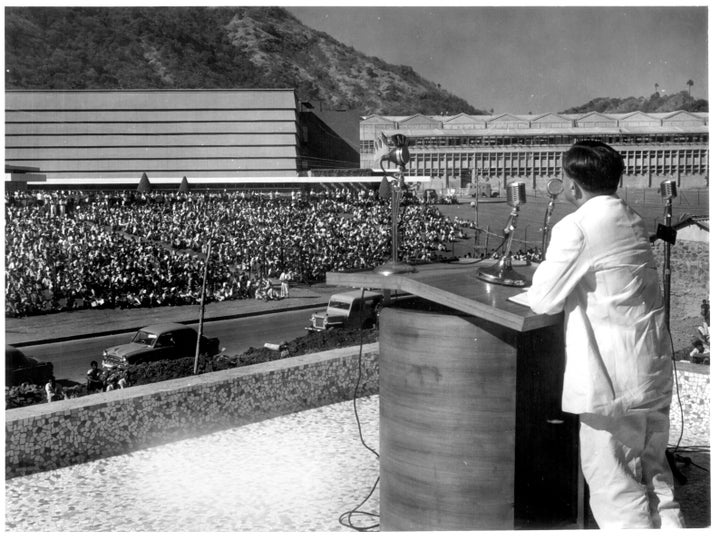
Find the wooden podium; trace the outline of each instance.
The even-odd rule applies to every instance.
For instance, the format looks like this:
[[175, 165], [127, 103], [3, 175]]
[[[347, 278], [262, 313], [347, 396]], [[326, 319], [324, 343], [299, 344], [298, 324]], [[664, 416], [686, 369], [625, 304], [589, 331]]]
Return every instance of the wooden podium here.
[[[484, 282], [475, 276], [481, 263], [434, 264], [415, 267], [418, 272], [385, 276], [373, 272], [327, 273], [327, 284], [387, 291], [396, 290], [412, 294], [384, 307], [380, 315], [379, 349], [380, 353], [380, 526], [383, 531], [434, 531], [577, 528], [584, 524], [582, 479], [579, 469], [576, 416], [561, 412], [560, 406], [564, 361], [563, 314], [553, 316], [537, 315], [527, 308], [507, 300], [521, 289]], [[530, 278], [536, 265], [514, 267], [517, 272]]]

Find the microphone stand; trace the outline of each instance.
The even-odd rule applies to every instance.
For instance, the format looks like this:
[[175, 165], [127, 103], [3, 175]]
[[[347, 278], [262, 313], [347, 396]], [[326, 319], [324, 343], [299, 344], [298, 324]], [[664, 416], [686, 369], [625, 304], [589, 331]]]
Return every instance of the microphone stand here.
[[504, 229], [505, 238], [504, 242], [505, 246], [504, 254], [497, 263], [488, 269], [479, 268], [477, 278], [484, 281], [507, 286], [522, 287], [530, 285], [530, 281], [524, 277], [512, 268], [512, 256], [510, 254], [519, 211], [520, 202], [515, 202], [513, 209], [510, 213], [506, 227]]
[[[671, 273], [670, 250], [670, 241], [665, 237], [664, 254], [664, 310], [668, 331], [670, 331], [670, 291]], [[665, 207], [665, 222], [664, 224], [668, 231], [671, 229], [672, 211], [672, 194], [666, 198]], [[673, 238], [673, 244], [675, 239]]]
[[[663, 278], [664, 310], [666, 327], [669, 335], [671, 331], [670, 324], [670, 290], [671, 276], [670, 245], [675, 243], [676, 233], [672, 228], [672, 200], [676, 193], [676, 189], [673, 181], [666, 181], [661, 184], [661, 193], [666, 196], [665, 205], [665, 218], [663, 226], [658, 225], [657, 238], [661, 239], [665, 242], [664, 249], [664, 261]], [[677, 455], [676, 452], [666, 449], [665, 454], [673, 476], [681, 486], [687, 484], [687, 477], [677, 469], [677, 462], [681, 462], [686, 465], [691, 462], [689, 459]]]
[[544, 218], [542, 234], [541, 255], [541, 261], [545, 260], [550, 219], [553, 212], [555, 202], [557, 197], [563, 190], [563, 185], [561, 179], [551, 179], [548, 183], [546, 188], [550, 198], [546, 210]]
[[399, 261], [398, 256], [398, 243], [399, 211], [401, 194], [405, 186], [404, 179], [405, 165], [409, 160], [409, 156], [406, 137], [398, 133], [391, 138], [396, 148], [381, 157], [380, 166], [384, 173], [388, 173], [383, 166], [384, 161], [395, 163], [398, 167], [398, 175], [392, 174], [394, 180], [390, 188], [391, 196], [391, 217], [392, 221], [391, 230], [391, 260], [375, 268], [374, 272], [386, 276], [416, 272], [416, 269], [410, 264]]

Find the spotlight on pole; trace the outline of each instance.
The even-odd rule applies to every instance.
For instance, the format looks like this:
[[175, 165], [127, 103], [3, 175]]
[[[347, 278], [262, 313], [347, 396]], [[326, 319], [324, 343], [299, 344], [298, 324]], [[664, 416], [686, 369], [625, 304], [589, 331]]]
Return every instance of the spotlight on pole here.
[[[383, 181], [390, 175], [392, 182], [388, 181], [390, 190], [392, 226], [391, 234], [392, 250], [391, 260], [376, 268], [374, 272], [387, 276], [397, 274], [416, 272], [415, 268], [411, 265], [398, 260], [398, 242], [399, 210], [401, 195], [405, 188], [404, 175], [405, 167], [410, 159], [407, 137], [402, 134], [395, 134], [387, 138], [383, 132], [376, 143], [376, 148], [380, 155], [379, 162], [381, 168], [385, 174]], [[383, 165], [385, 161], [394, 164], [398, 167], [398, 173], [388, 173]]]

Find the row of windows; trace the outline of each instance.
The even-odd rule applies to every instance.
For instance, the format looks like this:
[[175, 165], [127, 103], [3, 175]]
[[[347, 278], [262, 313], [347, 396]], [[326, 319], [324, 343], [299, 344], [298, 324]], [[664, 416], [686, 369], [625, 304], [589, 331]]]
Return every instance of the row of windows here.
[[[508, 176], [560, 176], [562, 172], [562, 151], [523, 152], [511, 151], [497, 151], [495, 152], [448, 152], [442, 153], [422, 152], [411, 154], [411, 159], [406, 169], [409, 175], [440, 176], [448, 175], [453, 176], [468, 175], [472, 170], [483, 176], [503, 175]], [[677, 173], [686, 174], [700, 174], [708, 171], [708, 151], [702, 147], [691, 149], [661, 149], [619, 150], [626, 164], [626, 175], [672, 175]]]
[[[448, 136], [426, 137], [408, 137], [409, 145], [421, 148], [458, 147], [499, 146], [512, 146], [516, 145], [531, 146], [540, 146], [559, 145], [568, 146], [584, 138], [590, 138], [603, 141], [611, 145], [683, 144], [709, 144], [709, 134], [637, 134], [633, 135], [615, 134], [605, 135], [580, 136], [576, 135], [546, 135], [508, 136], [474, 136], [452, 137]], [[374, 141], [361, 141], [361, 154], [374, 153]]]

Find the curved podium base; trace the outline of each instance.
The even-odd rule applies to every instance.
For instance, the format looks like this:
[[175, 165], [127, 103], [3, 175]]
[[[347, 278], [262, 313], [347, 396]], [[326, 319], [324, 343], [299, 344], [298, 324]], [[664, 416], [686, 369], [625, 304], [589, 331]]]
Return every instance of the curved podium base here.
[[[545, 417], [558, 418], [562, 363], [555, 358], [556, 368], [551, 384], [537, 375], [537, 365], [562, 351], [562, 335], [552, 332], [520, 333], [490, 322], [433, 306], [435, 311], [388, 307], [381, 312], [380, 337], [380, 524], [383, 531], [497, 530], [527, 527], [556, 527], [559, 521], [571, 525], [577, 516], [577, 463], [572, 458], [577, 449], [568, 438], [570, 424], [545, 424]], [[521, 356], [534, 357], [526, 365], [533, 367], [526, 375]], [[566, 461], [561, 468], [552, 463], [559, 460]], [[535, 357], [528, 350], [543, 351]]]

